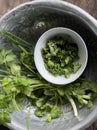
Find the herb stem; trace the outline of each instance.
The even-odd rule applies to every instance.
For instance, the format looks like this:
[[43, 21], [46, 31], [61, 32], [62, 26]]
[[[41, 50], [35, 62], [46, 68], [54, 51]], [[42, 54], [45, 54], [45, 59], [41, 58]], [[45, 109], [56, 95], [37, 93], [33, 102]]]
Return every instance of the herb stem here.
[[10, 74], [8, 71], [2, 70], [0, 68], [0, 72], [7, 73], [5, 74]]
[[31, 108], [31, 104], [30, 107], [28, 109], [28, 113], [26, 121], [26, 124], [27, 130], [30, 130], [29, 126], [30, 120], [30, 116]]
[[16, 95], [14, 93], [12, 101], [14, 105], [14, 106], [16, 109], [16, 110], [20, 111], [20, 109], [17, 104], [15, 98]]
[[[49, 88], [50, 87], [43, 85], [45, 84], [41, 84], [37, 85], [32, 85], [33, 92], [34, 91], [41, 89]], [[35, 87], [35, 88], [34, 89], [34, 87]]]
[[35, 74], [37, 74], [32, 70], [34, 69], [32, 69], [22, 61], [22, 64], [30, 71]]
[[[12, 33], [8, 31], [3, 31], [2, 33], [10, 39], [12, 40], [12, 38], [14, 42], [15, 41], [15, 43], [21, 44], [19, 43], [25, 43], [27, 45], [32, 46], [30, 43], [17, 36]], [[15, 39], [16, 40], [14, 40], [14, 39]]]
[[76, 105], [73, 99], [68, 95], [66, 95], [72, 107], [74, 112], [74, 116], [77, 117], [78, 117], [78, 113]]

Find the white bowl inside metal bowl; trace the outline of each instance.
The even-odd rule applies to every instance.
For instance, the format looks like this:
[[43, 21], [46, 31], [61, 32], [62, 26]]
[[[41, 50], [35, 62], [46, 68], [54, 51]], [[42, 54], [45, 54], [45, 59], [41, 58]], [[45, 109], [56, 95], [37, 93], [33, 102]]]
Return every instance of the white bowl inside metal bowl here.
[[[36, 44], [37, 41], [42, 34], [46, 31], [52, 28], [59, 27], [63, 27], [71, 29], [75, 31], [82, 37], [86, 44], [88, 51], [88, 61], [87, 66], [84, 72], [84, 74], [88, 79], [93, 81], [97, 81], [97, 21], [91, 16], [83, 10], [76, 6], [72, 4], [59, 0], [37, 0], [35, 1], [26, 3], [17, 7], [6, 14], [0, 19], [0, 31], [4, 30], [8, 30], [19, 36], [20, 36], [32, 44]], [[72, 110], [69, 106], [70, 105], [66, 105], [65, 110], [65, 112], [68, 118], [65, 119], [61, 118], [55, 119], [50, 123], [46, 123], [44, 118], [41, 119], [36, 117], [34, 114], [34, 108], [31, 109], [31, 113], [30, 117], [29, 126], [30, 130], [83, 130], [85, 129], [94, 122], [97, 118], [97, 100], [95, 100], [92, 108], [90, 110], [86, 107], [83, 108], [78, 111], [79, 115], [79, 116], [81, 120], [79, 120], [75, 117], [74, 116]], [[8, 125], [9, 128], [13, 130], [27, 130], [26, 127], [26, 121], [28, 114], [28, 103], [23, 110], [19, 112], [17, 111], [13, 111], [15, 112], [11, 113], [11, 117], [12, 121]], [[13, 46], [4, 39], [0, 33], [0, 46], [6, 48], [6, 49], [10, 48], [14, 50], [15, 53], [17, 50], [16, 46]]]
[[[88, 55], [87, 48], [84, 41], [80, 36], [79, 34], [78, 34], [74, 31], [70, 29], [61, 27], [56, 27], [58, 28], [53, 28], [49, 30], [44, 33], [43, 34], [39, 39], [36, 44], [34, 54], [34, 58], [35, 64], [37, 69], [44, 79], [45, 79], [50, 82], [54, 84], [62, 85], [70, 83], [76, 80], [77, 79], [78, 79], [85, 69], [87, 64]], [[68, 78], [67, 78], [63, 75], [59, 76], [55, 76], [46, 69], [43, 58], [42, 54], [42, 50], [46, 45], [48, 40], [56, 36], [60, 36], [64, 38], [65, 40], [66, 38], [66, 36], [70, 36], [72, 40], [72, 42], [77, 44], [78, 48], [78, 50], [79, 60], [76, 61], [76, 65], [77, 63], [81, 64], [81, 66], [77, 72], [73, 74]]]

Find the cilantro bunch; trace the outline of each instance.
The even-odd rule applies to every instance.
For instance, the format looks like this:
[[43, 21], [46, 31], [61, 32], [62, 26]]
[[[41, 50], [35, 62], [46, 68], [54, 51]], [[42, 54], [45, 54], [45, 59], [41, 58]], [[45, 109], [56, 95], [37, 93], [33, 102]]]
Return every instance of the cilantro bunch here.
[[[16, 110], [20, 111], [24, 109], [25, 103], [25, 99], [26, 99], [30, 102], [30, 106], [35, 106], [36, 108], [35, 112], [33, 113], [38, 117], [40, 118], [45, 117], [46, 122], [50, 122], [53, 119], [58, 118], [63, 115], [63, 117], [65, 116], [66, 117], [64, 112], [64, 108], [67, 103], [70, 103], [72, 107], [75, 116], [78, 117], [78, 108], [83, 108], [86, 104], [90, 109], [93, 105], [93, 101], [97, 96], [97, 82], [88, 81], [84, 78], [82, 77], [73, 83], [68, 85], [62, 86], [52, 84], [44, 80], [37, 71], [37, 70], [34, 63], [33, 52], [33, 45], [30, 44], [12, 33], [7, 31], [3, 31], [2, 34], [4, 37], [8, 39], [10, 43], [15, 44], [18, 48], [18, 53], [16, 54], [11, 50], [7, 50], [3, 48], [0, 49], [0, 123], [4, 125], [11, 122], [11, 120], [10, 113]], [[28, 110], [28, 116], [30, 112]]]

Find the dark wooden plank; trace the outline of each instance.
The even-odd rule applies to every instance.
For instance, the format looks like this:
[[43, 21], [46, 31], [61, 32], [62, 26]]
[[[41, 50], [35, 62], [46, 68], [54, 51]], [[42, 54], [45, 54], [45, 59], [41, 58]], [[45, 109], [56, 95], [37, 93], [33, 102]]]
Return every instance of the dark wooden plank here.
[[86, 11], [90, 14], [97, 19], [97, 0], [63, 0], [71, 3], [72, 3], [80, 7]]
[[[71, 3], [74, 3], [72, 4], [76, 5], [80, 7], [86, 11], [90, 14], [97, 19], [97, 0], [63, 0]], [[0, 17], [10, 10], [16, 6], [20, 4], [28, 1], [33, 1], [31, 0], [0, 0]], [[87, 130], [97, 130], [97, 122], [94, 123], [94, 124], [90, 126]], [[0, 130], [8, 130], [8, 129], [2, 126], [0, 126]]]
[[0, 16], [1, 16], [13, 8], [22, 3], [29, 1], [32, 1], [30, 0], [0, 0]]

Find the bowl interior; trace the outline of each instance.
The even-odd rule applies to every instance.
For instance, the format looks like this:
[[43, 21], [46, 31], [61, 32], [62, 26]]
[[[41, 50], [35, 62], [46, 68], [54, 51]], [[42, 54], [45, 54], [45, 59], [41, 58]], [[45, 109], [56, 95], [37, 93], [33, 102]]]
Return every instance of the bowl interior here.
[[[44, 33], [43, 34], [39, 39], [36, 44], [34, 51], [34, 59], [36, 67], [39, 72], [43, 78], [52, 83], [60, 85], [68, 84], [74, 81], [80, 77], [80, 76], [83, 72], [84, 71], [87, 64], [88, 55], [87, 48], [83, 40], [80, 36], [80, 35], [76, 33], [76, 32], [72, 30], [67, 28], [57, 27], [58, 28], [53, 28], [49, 30]], [[78, 54], [80, 58], [74, 63], [77, 64], [77, 63], [82, 65], [81, 66], [79, 70], [75, 73], [70, 75], [69, 79], [68, 77], [67, 79], [64, 75], [59, 76], [55, 76], [46, 69], [43, 58], [42, 54], [42, 50], [46, 45], [48, 40], [56, 36], [57, 36], [63, 37], [63, 39], [67, 39], [67, 36], [70, 36], [72, 40], [71, 42], [76, 43], [78, 47]]]
[[[97, 80], [97, 41], [96, 30], [94, 31], [93, 32], [92, 28], [85, 17], [79, 16], [76, 11], [72, 11], [71, 7], [68, 7], [67, 4], [62, 4], [50, 2], [40, 2], [42, 3], [35, 2], [37, 3], [26, 4], [14, 10], [4, 17], [0, 22], [0, 30], [6, 29], [26, 40], [32, 44], [33, 44], [34, 46], [38, 39], [43, 33], [49, 29], [56, 27], [60, 27], [58, 26], [69, 28], [77, 32], [84, 40], [86, 44], [88, 51], [88, 63], [86, 68], [84, 74], [88, 79], [93, 81]], [[49, 124], [45, 122], [43, 118], [42, 119], [35, 117], [33, 113], [34, 109], [31, 110], [30, 125], [31, 130], [82, 130], [84, 129], [94, 121], [96, 117], [95, 116], [97, 112], [97, 100], [96, 102], [95, 100], [94, 105], [90, 110], [86, 107], [80, 110], [79, 109], [79, 114], [80, 120], [74, 117], [72, 110], [69, 106], [68, 103], [65, 109], [66, 114], [68, 118], [64, 119], [62, 118], [54, 120], [50, 123]], [[25, 108], [22, 112], [14, 112], [11, 114], [12, 120], [11, 124], [9, 124], [9, 127], [15, 130], [26, 130], [27, 105]], [[13, 49], [16, 54], [17, 50], [16, 46], [12, 45], [5, 39], [0, 35], [0, 47], [3, 47], [9, 49], [9, 48]]]

